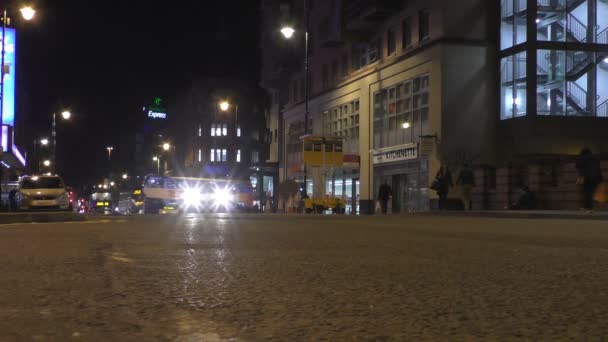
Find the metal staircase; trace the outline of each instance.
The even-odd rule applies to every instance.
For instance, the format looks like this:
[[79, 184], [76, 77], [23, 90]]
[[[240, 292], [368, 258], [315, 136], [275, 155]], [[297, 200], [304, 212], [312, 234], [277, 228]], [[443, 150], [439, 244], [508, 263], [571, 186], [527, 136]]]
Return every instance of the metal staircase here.
[[[582, 115], [590, 115], [594, 114], [588, 108], [588, 92], [575, 82], [604, 60], [604, 56], [595, 56], [581, 52], [573, 52], [575, 53], [566, 55], [562, 53], [552, 55], [548, 53], [538, 56], [537, 73], [537, 78], [539, 82], [538, 91], [543, 94], [546, 101], [548, 98], [544, 92], [552, 89], [558, 97], [563, 101], [565, 100], [570, 111], [576, 112]], [[596, 115], [601, 117], [608, 108], [606, 101], [596, 107]], [[566, 70], [565, 74], [559, 74], [561, 67], [566, 62]], [[565, 81], [566, 95], [563, 94], [564, 82]], [[595, 101], [601, 99], [597, 95]], [[557, 69], [555, 72], [550, 69]]]

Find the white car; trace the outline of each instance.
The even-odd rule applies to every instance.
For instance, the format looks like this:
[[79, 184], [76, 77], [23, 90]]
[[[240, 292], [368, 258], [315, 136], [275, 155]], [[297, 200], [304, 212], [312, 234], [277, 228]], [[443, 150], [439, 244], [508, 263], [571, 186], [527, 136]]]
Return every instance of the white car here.
[[20, 179], [17, 198], [18, 210], [70, 210], [70, 200], [63, 181], [59, 176], [27, 176]]

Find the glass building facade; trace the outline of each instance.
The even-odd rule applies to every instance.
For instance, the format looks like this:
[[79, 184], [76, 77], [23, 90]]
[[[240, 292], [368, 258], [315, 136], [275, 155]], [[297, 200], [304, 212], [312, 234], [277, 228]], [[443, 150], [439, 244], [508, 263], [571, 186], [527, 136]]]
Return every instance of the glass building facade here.
[[547, 115], [598, 117], [608, 117], [608, 2], [601, 0], [501, 0], [501, 63], [500, 67], [501, 99], [501, 119], [508, 119], [530, 115]]

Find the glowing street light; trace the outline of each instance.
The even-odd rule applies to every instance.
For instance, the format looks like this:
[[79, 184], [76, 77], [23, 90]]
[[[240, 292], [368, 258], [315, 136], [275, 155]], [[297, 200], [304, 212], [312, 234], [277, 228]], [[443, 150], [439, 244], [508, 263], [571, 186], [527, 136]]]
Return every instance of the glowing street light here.
[[71, 112], [66, 110], [61, 113], [63, 119], [68, 120], [69, 120], [71, 116]]
[[171, 147], [172, 146], [168, 143], [164, 143], [162, 146], [163, 150], [165, 151], [169, 151]]
[[111, 159], [111, 154], [114, 148], [113, 146], [110, 146], [106, 147], [106, 148], [108, 152], [108, 157], [110, 161]]
[[46, 146], [49, 144], [49, 140], [46, 138], [44, 138], [40, 140], [41, 145]]
[[229, 109], [230, 105], [228, 101], [224, 101], [220, 102], [219, 106], [222, 111], [227, 111]]
[[160, 174], [160, 158], [157, 156], [155, 156], [151, 159], [157, 163], [157, 174]]
[[280, 31], [286, 39], [290, 39], [294, 34], [295, 33], [295, 29], [294, 28], [289, 26], [284, 26]]
[[44, 160], [43, 163], [44, 166], [49, 167], [51, 165], [51, 161], [49, 160]]
[[405, 129], [410, 128], [411, 126], [409, 122], [405, 122], [402, 124], [402, 128]]
[[122, 179], [126, 180], [128, 177], [128, 175], [127, 174], [123, 174], [122, 177]]
[[23, 18], [27, 21], [29, 21], [34, 18], [36, 11], [30, 6], [26, 6], [22, 8], [21, 7], [20, 11]]
[[111, 181], [110, 184], [110, 186], [113, 186], [111, 187], [115, 186], [115, 182], [113, 181]]

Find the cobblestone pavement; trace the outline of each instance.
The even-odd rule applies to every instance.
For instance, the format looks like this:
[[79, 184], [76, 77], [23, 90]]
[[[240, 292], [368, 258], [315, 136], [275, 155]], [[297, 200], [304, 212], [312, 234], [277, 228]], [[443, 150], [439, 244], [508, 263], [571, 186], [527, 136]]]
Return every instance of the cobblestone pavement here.
[[481, 218], [419, 217], [224, 216], [142, 217], [71, 223], [0, 225], [0, 341], [35, 340], [137, 341], [164, 340], [195, 341], [301, 341], [544, 340], [608, 340], [608, 223], [602, 221], [497, 219]]

